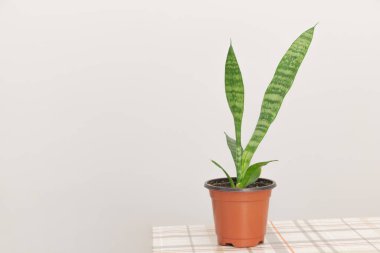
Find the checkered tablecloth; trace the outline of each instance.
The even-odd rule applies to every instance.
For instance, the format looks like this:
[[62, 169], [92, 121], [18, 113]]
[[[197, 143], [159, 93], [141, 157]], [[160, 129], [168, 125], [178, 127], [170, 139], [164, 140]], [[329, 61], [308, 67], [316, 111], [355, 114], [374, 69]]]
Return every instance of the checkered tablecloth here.
[[253, 253], [257, 252], [266, 253], [291, 253], [295, 252], [306, 253], [334, 253], [338, 252], [363, 253], [367, 253], [380, 252], [380, 217], [376, 218], [351, 218], [306, 220], [274, 221], [268, 222], [267, 231], [264, 243], [256, 247], [239, 249], [231, 247], [219, 246], [217, 244], [215, 232], [213, 226], [197, 225], [169, 226], [153, 227], [153, 252], [156, 253], [210, 253], [219, 252]]

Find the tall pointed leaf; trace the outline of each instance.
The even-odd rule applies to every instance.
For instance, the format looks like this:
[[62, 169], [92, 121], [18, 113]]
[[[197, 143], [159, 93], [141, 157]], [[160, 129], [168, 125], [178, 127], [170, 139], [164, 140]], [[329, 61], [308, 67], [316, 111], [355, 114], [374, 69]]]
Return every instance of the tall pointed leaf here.
[[242, 150], [241, 145], [241, 131], [242, 119], [244, 108], [244, 87], [241, 73], [233, 48], [230, 44], [229, 50], [227, 56], [225, 67], [225, 90], [228, 103], [230, 109], [233, 115], [235, 128], [236, 146], [235, 152], [236, 152], [235, 158], [237, 167], [237, 171], [240, 171], [241, 163]]
[[307, 52], [313, 37], [314, 30], [314, 26], [303, 33], [295, 40], [281, 60], [275, 72], [274, 76], [265, 93], [258, 122], [254, 132], [248, 144], [243, 153], [242, 162], [242, 171], [244, 172], [248, 166], [257, 148], [267, 132], [271, 124], [275, 119], [277, 115], [285, 96], [288, 92], [292, 85], [298, 70]]
[[249, 185], [255, 182], [260, 176], [261, 172], [261, 168], [269, 163], [278, 160], [273, 160], [269, 161], [256, 163], [248, 167], [248, 168], [242, 178], [241, 181], [237, 186], [240, 188], [244, 188]]
[[230, 176], [224, 169], [222, 166], [213, 160], [211, 160], [212, 162], [213, 163], [222, 170], [228, 179], [230, 184], [232, 188], [235, 188], [235, 184], [231, 177]]

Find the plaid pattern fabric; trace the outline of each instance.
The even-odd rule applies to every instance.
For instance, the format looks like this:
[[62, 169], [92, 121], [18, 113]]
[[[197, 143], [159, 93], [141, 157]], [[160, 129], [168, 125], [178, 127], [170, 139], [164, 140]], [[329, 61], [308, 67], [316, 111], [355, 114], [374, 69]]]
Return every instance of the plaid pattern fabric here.
[[342, 218], [340, 219], [299, 220], [285, 221], [278, 221], [268, 222], [267, 231], [264, 244], [258, 246], [253, 248], [245, 248], [241, 249], [231, 247], [219, 246], [218, 247], [214, 228], [212, 226], [198, 225], [170, 226], [160, 227], [153, 227], [153, 253], [216, 253], [230, 252], [243, 253], [295, 253], [335, 253], [339, 252], [348, 253], [369, 253], [380, 252], [380, 218]]

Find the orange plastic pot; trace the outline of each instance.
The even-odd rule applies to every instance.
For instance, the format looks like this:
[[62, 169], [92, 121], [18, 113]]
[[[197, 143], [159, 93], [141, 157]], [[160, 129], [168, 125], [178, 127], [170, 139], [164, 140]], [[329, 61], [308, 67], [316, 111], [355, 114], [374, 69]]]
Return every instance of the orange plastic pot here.
[[209, 180], [205, 183], [205, 187], [209, 190], [212, 201], [215, 227], [219, 245], [231, 245], [235, 247], [252, 247], [264, 242], [267, 220], [269, 201], [272, 189], [276, 187], [276, 183], [272, 180], [260, 178], [257, 182], [261, 186], [242, 189], [232, 188], [228, 187], [228, 180], [225, 178]]

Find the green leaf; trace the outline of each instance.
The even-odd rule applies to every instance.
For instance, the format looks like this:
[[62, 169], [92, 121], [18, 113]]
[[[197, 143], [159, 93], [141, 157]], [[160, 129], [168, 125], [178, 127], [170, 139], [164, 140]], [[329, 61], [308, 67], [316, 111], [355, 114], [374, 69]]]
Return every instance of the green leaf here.
[[[230, 45], [229, 50], [227, 56], [225, 67], [225, 90], [228, 103], [230, 109], [234, 118], [236, 147], [241, 147], [241, 130], [242, 120], [244, 108], [244, 88], [242, 76], [232, 45]], [[241, 166], [242, 148], [235, 148], [235, 159], [237, 167], [237, 172], [238, 170], [240, 174]]]
[[240, 188], [244, 188], [249, 185], [255, 182], [260, 176], [261, 172], [261, 168], [271, 162], [278, 161], [276, 160], [270, 160], [272, 161], [261, 162], [253, 164], [250, 166], [249, 166], [244, 175], [241, 181], [237, 186]]
[[236, 162], [236, 141], [232, 138], [226, 133], [225, 133], [227, 144], [229, 148], [234, 161], [236, 167], [237, 167]]
[[[229, 148], [234, 161], [235, 166], [236, 168], [237, 176], [238, 180], [240, 177], [240, 173], [239, 166], [238, 162], [239, 163], [236, 158], [237, 149], [236, 142], [234, 139], [227, 135], [229, 134], [225, 133], [227, 144]], [[242, 152], [242, 148], [240, 145], [240, 155]]]
[[286, 95], [290, 89], [300, 66], [307, 52], [312, 40], [314, 31], [314, 26], [303, 33], [295, 40], [281, 60], [275, 72], [274, 76], [265, 93], [258, 122], [253, 134], [242, 155], [242, 171], [244, 172], [248, 166], [254, 154], [269, 128], [272, 123], [275, 119]]
[[232, 188], [235, 188], [235, 184], [231, 177], [229, 175], [223, 168], [222, 166], [213, 160], [211, 160], [212, 162], [213, 163], [222, 170], [228, 179], [230, 184]]

